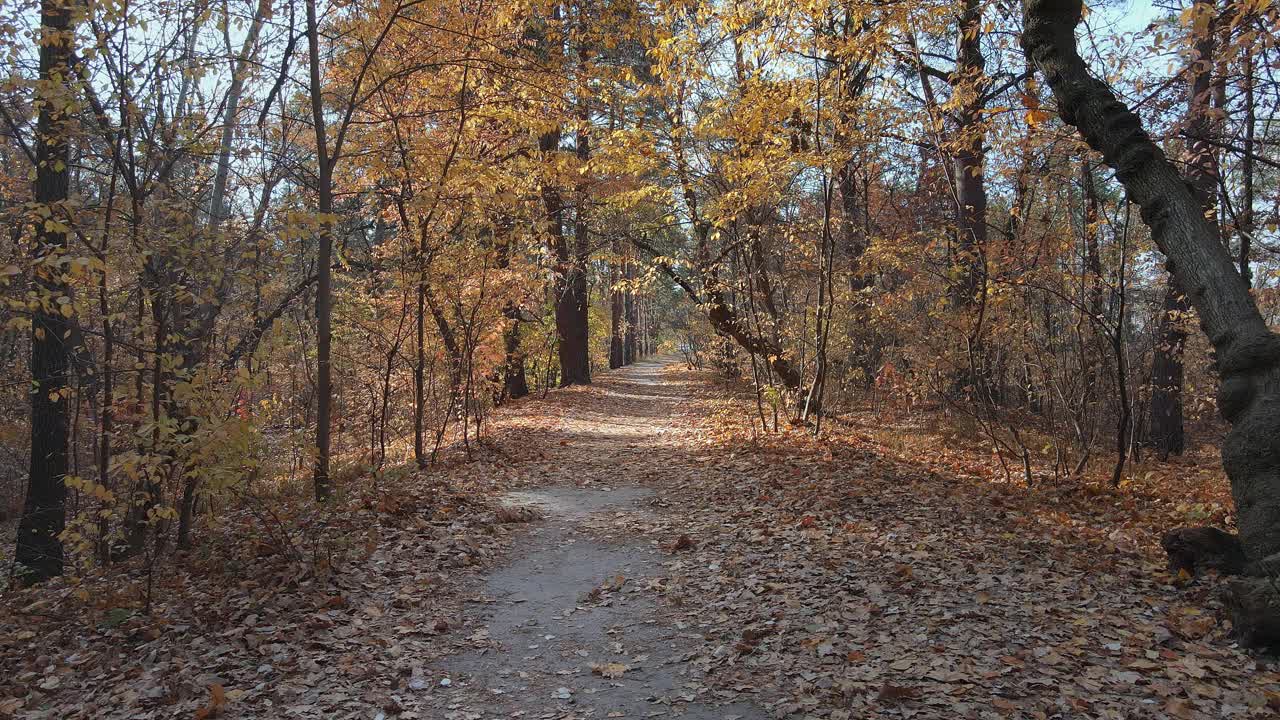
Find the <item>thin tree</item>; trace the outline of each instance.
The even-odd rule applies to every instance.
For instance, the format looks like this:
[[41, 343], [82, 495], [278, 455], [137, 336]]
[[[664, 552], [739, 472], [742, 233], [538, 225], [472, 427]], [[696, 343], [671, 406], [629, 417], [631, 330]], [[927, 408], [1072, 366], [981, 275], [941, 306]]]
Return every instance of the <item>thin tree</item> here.
[[334, 190], [333, 175], [356, 111], [378, 88], [366, 92], [364, 85], [373, 63], [389, 33], [406, 9], [419, 4], [421, 0], [397, 3], [390, 11], [373, 43], [359, 49], [363, 56], [348, 95], [343, 99], [341, 120], [337, 123], [331, 148], [326, 124], [316, 0], [306, 0], [309, 76], [308, 87], [317, 158], [317, 190], [318, 232], [316, 317], [317, 329], [317, 409], [316, 454], [313, 477], [314, 494], [317, 500], [326, 501], [332, 492], [330, 476], [330, 451], [332, 400], [331, 346], [332, 342], [332, 265]]
[[316, 303], [317, 343], [317, 408], [316, 455], [313, 479], [315, 498], [320, 501], [327, 500], [331, 494], [330, 469], [330, 426], [332, 399], [331, 347], [332, 269], [332, 232], [330, 219], [333, 209], [333, 162], [329, 154], [321, 84], [321, 65], [316, 0], [307, 0], [306, 5], [309, 69], [309, 89], [318, 168], [317, 185], [319, 221], [317, 270], [318, 284]]

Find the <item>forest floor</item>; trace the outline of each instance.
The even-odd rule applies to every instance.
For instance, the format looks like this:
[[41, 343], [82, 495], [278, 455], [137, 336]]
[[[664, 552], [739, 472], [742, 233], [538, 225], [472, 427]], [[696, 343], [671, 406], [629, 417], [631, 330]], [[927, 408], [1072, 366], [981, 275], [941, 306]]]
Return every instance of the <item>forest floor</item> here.
[[501, 412], [473, 461], [368, 487], [316, 515], [280, 502], [271, 510], [229, 512], [201, 548], [152, 579], [150, 613], [140, 612], [146, 576], [93, 578], [9, 595], [0, 622], [0, 718], [439, 718], [443, 720], [649, 718], [731, 719], [796, 718], [1262, 718], [1280, 715], [1280, 676], [1274, 663], [1236, 649], [1215, 609], [1211, 578], [1184, 582], [1165, 574], [1156, 539], [1183, 505], [1149, 488], [1019, 487], [968, 470], [990, 461], [950, 447], [879, 440], [893, 423], [875, 414], [857, 413], [816, 440], [799, 428], [759, 437], [750, 428], [754, 405], [733, 389], [672, 362], [651, 361], [599, 376], [595, 385], [524, 400]]

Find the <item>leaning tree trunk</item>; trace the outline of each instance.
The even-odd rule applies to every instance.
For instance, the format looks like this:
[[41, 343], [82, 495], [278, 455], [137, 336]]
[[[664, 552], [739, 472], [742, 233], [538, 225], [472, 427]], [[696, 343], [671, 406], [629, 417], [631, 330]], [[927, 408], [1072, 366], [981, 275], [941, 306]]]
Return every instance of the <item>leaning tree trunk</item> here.
[[39, 73], [44, 91], [37, 122], [36, 175], [34, 194], [37, 206], [48, 211], [55, 222], [36, 222], [36, 256], [41, 260], [32, 268], [40, 303], [32, 314], [31, 337], [31, 434], [29, 474], [23, 514], [18, 529], [15, 559], [25, 570], [24, 581], [35, 582], [62, 574], [64, 558], [60, 535], [65, 526], [65, 505], [69, 439], [68, 416], [69, 324], [59, 301], [69, 295], [59, 261], [67, 249], [67, 235], [62, 225], [69, 188], [69, 146], [66, 139], [67, 111], [57, 109], [71, 107], [52, 95], [70, 92], [65, 81], [70, 72], [73, 3], [65, 0], [42, 0], [39, 48]]
[[[720, 335], [733, 339], [739, 346], [750, 353], [763, 357], [790, 394], [801, 390], [802, 378], [800, 371], [786, 356], [782, 347], [762, 333], [753, 333], [747, 323], [728, 302], [711, 254], [710, 239], [713, 225], [700, 214], [698, 199], [691, 181], [688, 162], [685, 156], [682, 135], [685, 129], [682, 111], [678, 109], [673, 113], [672, 148], [675, 161], [675, 172], [696, 239], [696, 257], [694, 265], [701, 280], [703, 288], [701, 293], [690, 284], [679, 277], [669, 263], [659, 263], [658, 267], [678, 283], [692, 301], [706, 308], [709, 322]], [[638, 352], [640, 356], [648, 355], [647, 326], [643, 319], [636, 326], [639, 333]]]
[[[1082, 0], [1024, 0], [1023, 47], [1054, 93], [1063, 121], [1078, 128], [1091, 147], [1103, 154], [1150, 227], [1153, 239], [1169, 260], [1170, 270], [1197, 311], [1202, 327], [1214, 349], [1221, 382], [1218, 394], [1218, 408], [1232, 427], [1222, 447], [1224, 468], [1230, 480], [1249, 575], [1274, 575], [1280, 568], [1280, 338], [1269, 330], [1226, 248], [1221, 244], [1217, 224], [1207, 219], [1197, 196], [1143, 129], [1139, 118], [1117, 99], [1105, 83], [1093, 77], [1078, 52], [1073, 29], [1081, 20]], [[1269, 578], [1234, 581], [1229, 587], [1229, 607], [1247, 608], [1235, 614], [1237, 631], [1248, 641], [1259, 644], [1280, 643], [1278, 602], [1254, 602], [1260, 593], [1270, 598]]]

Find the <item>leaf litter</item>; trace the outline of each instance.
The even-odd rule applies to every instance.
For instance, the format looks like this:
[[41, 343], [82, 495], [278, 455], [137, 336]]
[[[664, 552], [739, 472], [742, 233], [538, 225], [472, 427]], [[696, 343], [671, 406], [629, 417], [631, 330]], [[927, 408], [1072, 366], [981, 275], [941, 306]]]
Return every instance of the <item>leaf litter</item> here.
[[[142, 613], [140, 571], [10, 592], [0, 622], [0, 717], [61, 718], [365, 717], [436, 718], [741, 717], [761, 707], [769, 716], [803, 718], [1265, 718], [1280, 715], [1280, 676], [1273, 661], [1246, 653], [1232, 644], [1209, 581], [1168, 577], [1155, 540], [1177, 504], [1152, 484], [1111, 494], [1070, 487], [1020, 488], [992, 481], [980, 455], [955, 447], [891, 448], [874, 437], [879, 418], [854, 416], [816, 440], [798, 429], [755, 437], [747, 424], [749, 399], [701, 374], [670, 366], [660, 388], [619, 382], [625, 372], [504, 411], [476, 463], [454, 463], [350, 499], [323, 514], [287, 508], [280, 513], [296, 538], [319, 539], [303, 561], [265, 543], [247, 516], [224, 519], [203, 546], [157, 574], [151, 614]], [[643, 634], [618, 624], [592, 647], [569, 647], [575, 636], [547, 633], [515, 652], [495, 640], [489, 626], [497, 606], [523, 607], [530, 599], [486, 597], [483, 579], [521, 556], [526, 542], [558, 509], [511, 505], [498, 493], [552, 487], [588, 488], [603, 497], [636, 485], [653, 490], [615, 509], [607, 503], [572, 516], [567, 548], [649, 547], [654, 565], [635, 575], [611, 571], [597, 576], [579, 598], [544, 618], [555, 622], [598, 609], [648, 613], [628, 620], [661, 638], [653, 652], [637, 652], [630, 637]], [[542, 698], [518, 697], [516, 711], [498, 687], [468, 695], [471, 679], [438, 672], [461, 653], [499, 654], [503, 681], [528, 682], [539, 672], [557, 680]], [[610, 709], [610, 694], [641, 688], [651, 671], [675, 679], [670, 688], [644, 696], [644, 713]]]

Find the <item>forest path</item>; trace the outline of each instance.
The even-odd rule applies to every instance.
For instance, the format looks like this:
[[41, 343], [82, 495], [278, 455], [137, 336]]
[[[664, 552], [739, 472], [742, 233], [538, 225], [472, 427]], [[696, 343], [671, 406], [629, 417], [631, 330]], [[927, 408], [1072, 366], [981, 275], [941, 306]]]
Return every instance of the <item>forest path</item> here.
[[179, 566], [164, 566], [152, 614], [137, 612], [143, 576], [131, 585], [114, 573], [60, 602], [14, 595], [0, 610], [0, 716], [39, 720], [165, 720], [194, 717], [395, 720], [586, 720], [640, 718], [709, 720], [1012, 719], [1206, 720], [1278, 718], [1280, 665], [1236, 648], [1213, 608], [1211, 579], [1183, 584], [1165, 574], [1151, 509], [1166, 501], [1123, 491], [1107, 494], [1002, 484], [966, 470], [966, 455], [926, 451], [912, 436], [897, 450], [869, 434], [895, 421], [890, 413], [863, 413], [827, 423], [820, 439], [801, 426], [759, 433], [754, 397], [664, 357], [598, 376], [596, 383], [515, 402], [494, 415], [485, 439], [426, 473], [408, 472], [323, 510], [325, 529], [313, 551], [333, 552], [330, 572], [273, 551], [244, 511], [225, 518], [231, 539], [211, 538]]
[[673, 551], [643, 537], [634, 526], [649, 526], [662, 512], [659, 496], [641, 482], [660, 479], [664, 468], [681, 467], [687, 447], [665, 421], [689, 400], [678, 384], [664, 384], [660, 375], [673, 358], [656, 358], [601, 376], [592, 388], [575, 391], [559, 424], [535, 445], [545, 449], [532, 463], [521, 464], [520, 474], [531, 487], [506, 493], [502, 502], [510, 508], [531, 508], [539, 516], [514, 543], [514, 561], [484, 577], [473, 598], [460, 651], [428, 667], [418, 684], [430, 684], [437, 715], [449, 720], [506, 717], [565, 719], [680, 717], [698, 720], [768, 717], [757, 705], [724, 701], [734, 694], [712, 692], [700, 682], [704, 672], [686, 662], [704, 639], [684, 623], [665, 616], [658, 600], [665, 578], [663, 564]]

